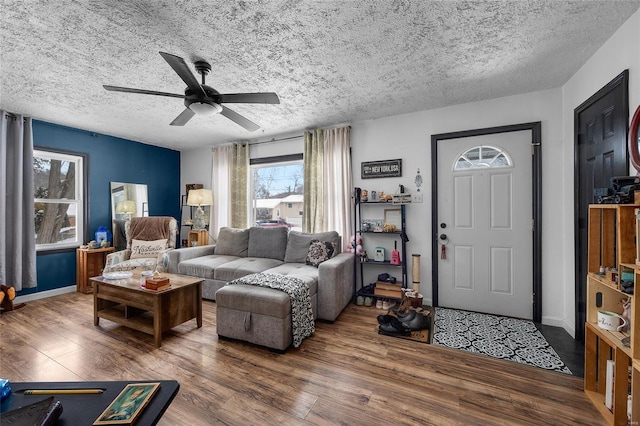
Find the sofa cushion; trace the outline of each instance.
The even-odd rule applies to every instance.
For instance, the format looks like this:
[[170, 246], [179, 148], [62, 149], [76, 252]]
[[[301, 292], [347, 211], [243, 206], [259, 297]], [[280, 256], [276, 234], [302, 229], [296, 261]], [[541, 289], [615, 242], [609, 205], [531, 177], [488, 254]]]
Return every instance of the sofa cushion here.
[[266, 270], [282, 264], [281, 260], [266, 258], [260, 258], [249, 257], [245, 258], [239, 258], [223, 264], [217, 267], [214, 272], [214, 279], [227, 282], [250, 274], [262, 272]]
[[217, 255], [226, 255], [242, 257], [247, 257], [249, 244], [249, 229], [242, 229], [222, 227], [219, 232], [214, 253]]
[[284, 260], [287, 243], [287, 237], [288, 229], [284, 227], [265, 228], [253, 227], [249, 231], [248, 257], [276, 259], [280, 260]]
[[218, 255], [213, 255], [209, 255], [198, 257], [180, 262], [178, 265], [178, 273], [181, 274], [210, 279], [214, 279], [215, 270], [222, 265], [241, 258], [236, 256]]
[[310, 295], [314, 296], [317, 292], [319, 272], [318, 268], [302, 263], [284, 263], [280, 265], [264, 271], [267, 274], [275, 274], [286, 275], [298, 278], [309, 285]]
[[338, 248], [340, 241], [339, 234], [335, 231], [324, 232], [320, 233], [304, 233], [295, 231], [291, 231], [289, 234], [284, 261], [287, 263], [305, 263], [309, 249], [312, 240], [327, 241], [334, 242]]
[[308, 254], [306, 260], [306, 264], [318, 267], [321, 263], [326, 261], [333, 257], [336, 251], [335, 243], [313, 240], [310, 245]]
[[147, 241], [143, 240], [133, 239], [131, 245], [131, 252], [130, 259], [145, 258], [156, 258], [159, 253], [163, 251], [167, 248], [167, 239], [160, 239], [152, 241]]
[[243, 284], [226, 285], [216, 292], [216, 302], [217, 306], [231, 309], [279, 318], [285, 318], [291, 314], [291, 300], [289, 295], [283, 291], [275, 290], [270, 288]]

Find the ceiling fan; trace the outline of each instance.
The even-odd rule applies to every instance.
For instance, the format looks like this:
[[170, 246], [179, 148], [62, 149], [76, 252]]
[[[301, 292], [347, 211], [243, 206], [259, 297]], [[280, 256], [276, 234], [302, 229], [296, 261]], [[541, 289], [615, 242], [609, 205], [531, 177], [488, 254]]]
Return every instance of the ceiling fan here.
[[102, 85], [106, 90], [111, 91], [183, 98], [186, 109], [169, 124], [176, 126], [183, 126], [196, 114], [205, 116], [219, 113], [243, 127], [249, 131], [256, 131], [260, 126], [234, 111], [221, 104], [225, 103], [249, 103], [280, 104], [279, 98], [276, 93], [270, 92], [223, 94], [205, 84], [205, 76], [211, 72], [211, 65], [204, 61], [198, 61], [194, 63], [196, 71], [202, 76], [202, 83], [200, 84], [190, 70], [183, 58], [163, 52], [159, 52], [160, 54], [187, 85], [184, 95], [114, 86]]

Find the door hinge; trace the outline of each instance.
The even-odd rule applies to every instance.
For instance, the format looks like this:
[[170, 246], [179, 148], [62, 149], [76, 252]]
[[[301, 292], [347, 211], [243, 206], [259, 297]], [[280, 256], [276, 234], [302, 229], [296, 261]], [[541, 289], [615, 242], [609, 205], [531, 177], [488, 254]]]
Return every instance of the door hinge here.
[[534, 233], [535, 231], [535, 219], [531, 219], [531, 229]]
[[540, 143], [532, 143], [531, 146], [531, 155], [533, 156], [535, 153], [535, 148], [536, 146], [540, 146]]

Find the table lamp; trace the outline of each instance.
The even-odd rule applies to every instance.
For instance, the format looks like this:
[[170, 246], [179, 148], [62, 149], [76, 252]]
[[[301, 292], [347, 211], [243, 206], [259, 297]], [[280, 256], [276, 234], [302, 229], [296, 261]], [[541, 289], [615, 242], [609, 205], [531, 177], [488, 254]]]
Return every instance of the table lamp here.
[[212, 195], [212, 191], [208, 189], [193, 189], [189, 191], [187, 199], [187, 206], [197, 206], [193, 221], [193, 230], [205, 230], [205, 215], [202, 206], [211, 206], [213, 203]]
[[127, 219], [131, 219], [131, 215], [137, 212], [136, 204], [135, 201], [131, 200], [125, 200], [118, 202], [118, 203], [116, 207], [116, 213], [119, 214], [124, 214], [126, 218]]

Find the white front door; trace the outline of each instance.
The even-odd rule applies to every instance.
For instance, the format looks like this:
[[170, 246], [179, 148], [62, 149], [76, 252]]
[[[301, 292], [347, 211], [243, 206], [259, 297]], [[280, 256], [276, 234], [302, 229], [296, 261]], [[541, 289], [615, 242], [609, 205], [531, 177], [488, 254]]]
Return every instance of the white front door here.
[[439, 239], [438, 290], [439, 306], [529, 319], [533, 318], [533, 264], [531, 131], [521, 131], [445, 140], [438, 143], [438, 233]]

